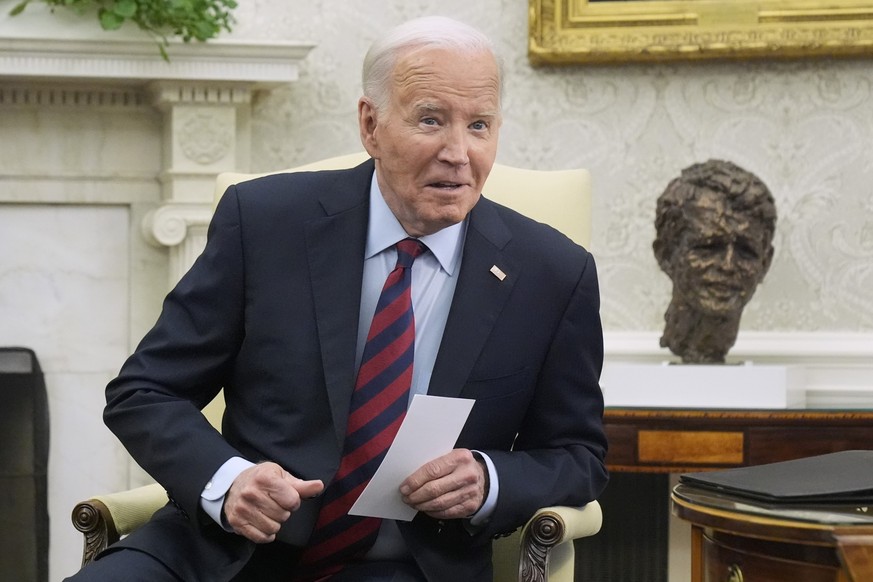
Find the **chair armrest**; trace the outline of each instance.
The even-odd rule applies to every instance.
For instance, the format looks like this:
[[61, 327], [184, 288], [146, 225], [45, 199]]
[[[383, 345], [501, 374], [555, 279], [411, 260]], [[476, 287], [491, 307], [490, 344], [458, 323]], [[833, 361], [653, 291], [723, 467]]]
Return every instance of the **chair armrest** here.
[[572, 540], [593, 535], [600, 530], [602, 523], [602, 512], [599, 503], [595, 500], [580, 508], [570, 507], [549, 507], [540, 509], [524, 526], [521, 536], [521, 552], [519, 562], [519, 580], [525, 582], [543, 581], [556, 582], [572, 582], [575, 556]]
[[166, 504], [168, 500], [165, 490], [159, 484], [153, 484], [134, 489], [110, 494], [95, 496], [76, 505], [71, 516], [74, 527], [85, 535], [82, 566], [92, 561], [97, 554], [146, 522], [155, 512]]

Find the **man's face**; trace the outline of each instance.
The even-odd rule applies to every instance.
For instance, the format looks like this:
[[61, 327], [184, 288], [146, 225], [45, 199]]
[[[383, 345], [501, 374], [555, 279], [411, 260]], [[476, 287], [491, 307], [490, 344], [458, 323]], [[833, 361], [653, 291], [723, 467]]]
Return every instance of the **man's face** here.
[[723, 316], [740, 312], [753, 295], [756, 288], [766, 273], [771, 262], [773, 250], [769, 242], [769, 237], [760, 223], [734, 211], [717, 195], [700, 197], [687, 206], [687, 227], [675, 253], [671, 277], [674, 283], [674, 292], [679, 294], [690, 308], [708, 315]]
[[387, 108], [380, 113], [368, 98], [359, 101], [359, 123], [364, 146], [376, 162], [376, 176], [386, 202], [408, 234], [415, 236], [427, 235], [463, 220], [476, 203], [495, 159], [500, 125], [498, 67], [489, 53], [462, 53], [448, 49], [418, 48], [400, 55], [393, 72], [393, 84]]

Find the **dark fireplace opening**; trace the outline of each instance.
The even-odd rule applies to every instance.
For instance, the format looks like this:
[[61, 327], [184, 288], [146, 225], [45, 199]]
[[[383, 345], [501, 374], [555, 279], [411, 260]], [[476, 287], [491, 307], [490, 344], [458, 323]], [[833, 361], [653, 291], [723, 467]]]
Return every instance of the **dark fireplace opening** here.
[[31, 349], [15, 347], [0, 348], [0, 579], [19, 582], [48, 582], [49, 521], [47, 499], [47, 470], [49, 446], [49, 423], [47, 397], [43, 375], [35, 354]]

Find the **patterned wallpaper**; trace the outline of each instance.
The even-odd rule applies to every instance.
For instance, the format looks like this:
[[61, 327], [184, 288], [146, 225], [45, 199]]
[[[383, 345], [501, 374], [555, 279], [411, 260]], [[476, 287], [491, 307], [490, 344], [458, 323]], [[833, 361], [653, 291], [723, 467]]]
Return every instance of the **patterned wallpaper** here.
[[670, 281], [658, 268], [651, 251], [655, 202], [669, 180], [691, 163], [712, 158], [728, 159], [757, 174], [773, 190], [779, 214], [774, 265], [744, 313], [742, 330], [873, 332], [873, 84], [873, 60], [822, 60], [786, 62], [694, 63], [584, 67], [531, 68], [527, 60], [527, 4], [526, 0], [369, 0], [364, 2], [251, 0], [240, 3], [234, 37], [307, 40], [318, 44], [305, 61], [300, 82], [264, 95], [256, 102], [253, 120], [253, 170], [263, 171], [290, 166], [360, 149], [355, 117], [361, 59], [371, 40], [391, 25], [419, 15], [446, 14], [478, 26], [495, 39], [506, 66], [505, 116], [498, 162], [540, 169], [584, 167], [592, 171], [594, 191], [594, 235], [592, 247], [599, 264], [605, 328], [614, 331], [660, 330], [670, 293]]

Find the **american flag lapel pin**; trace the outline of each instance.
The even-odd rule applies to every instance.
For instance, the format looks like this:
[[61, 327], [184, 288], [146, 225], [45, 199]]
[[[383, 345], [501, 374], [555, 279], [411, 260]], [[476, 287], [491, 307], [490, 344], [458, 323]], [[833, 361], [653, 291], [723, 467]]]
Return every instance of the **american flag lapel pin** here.
[[491, 273], [501, 281], [502, 281], [506, 278], [506, 274], [498, 267], [495, 265], [493, 265], [490, 270]]

